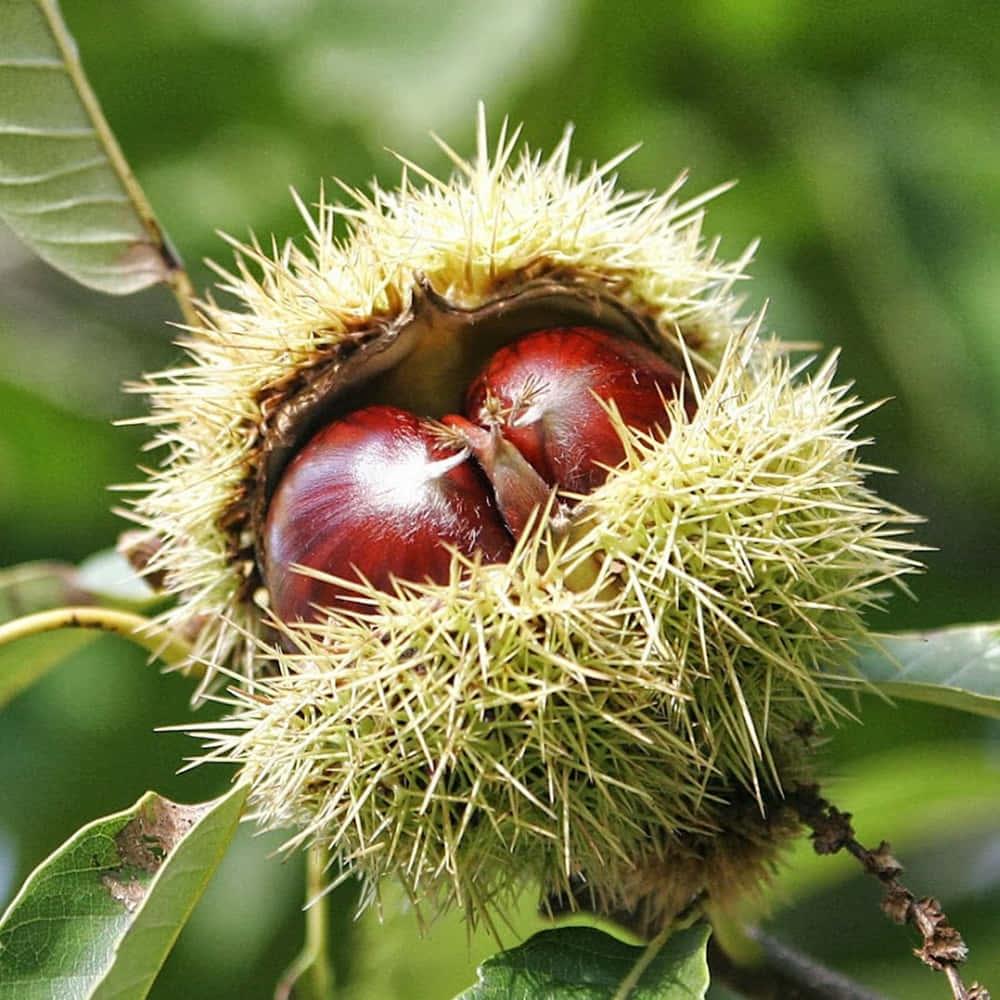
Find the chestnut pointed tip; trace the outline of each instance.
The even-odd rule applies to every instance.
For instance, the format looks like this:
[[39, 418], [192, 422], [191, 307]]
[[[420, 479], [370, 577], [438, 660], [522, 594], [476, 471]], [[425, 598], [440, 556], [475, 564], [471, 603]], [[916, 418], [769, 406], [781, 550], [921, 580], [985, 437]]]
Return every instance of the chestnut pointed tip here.
[[500, 426], [494, 423], [487, 428], [474, 424], [464, 417], [455, 415], [445, 418], [446, 422], [457, 429], [466, 440], [469, 448], [492, 485], [497, 505], [506, 526], [517, 541], [534, 521], [538, 511], [547, 505], [554, 490], [544, 481], [516, 447], [503, 436]]

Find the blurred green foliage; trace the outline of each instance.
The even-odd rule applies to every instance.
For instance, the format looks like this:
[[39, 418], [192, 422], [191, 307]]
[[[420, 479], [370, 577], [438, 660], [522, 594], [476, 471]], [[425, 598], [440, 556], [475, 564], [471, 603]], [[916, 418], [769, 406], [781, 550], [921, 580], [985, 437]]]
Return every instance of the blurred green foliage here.
[[[569, 0], [451, 3], [434, 0], [173, 0], [110, 6], [100, 0], [64, 0], [64, 12], [109, 120], [199, 289], [213, 280], [201, 258], [230, 256], [214, 230], [300, 238], [305, 230], [287, 192], [291, 184], [309, 201], [332, 175], [362, 186], [373, 173], [390, 185], [400, 170], [386, 146], [437, 171], [448, 168], [426, 133], [434, 130], [461, 152], [470, 152], [475, 101], [484, 98], [493, 127], [507, 114], [535, 147], [549, 148], [572, 120], [580, 159], [604, 161], [638, 140], [644, 144], [619, 171], [628, 187], [661, 188], [687, 167], [692, 193], [735, 177], [741, 184], [710, 208], [707, 227], [730, 257], [761, 236], [747, 307], [769, 302], [769, 326], [785, 339], [843, 347], [841, 371], [865, 399], [892, 398], [865, 423], [871, 461], [900, 471], [878, 479], [880, 492], [926, 516], [927, 573], [912, 583], [919, 603], [897, 598], [878, 628], [919, 627], [999, 617], [1000, 489], [996, 443], [1000, 426], [1000, 129], [1000, 6], [976, 0], [856, 3], [792, 0], [609, 4]], [[172, 362], [175, 306], [162, 288], [125, 300], [89, 294], [55, 275], [0, 232], [0, 566], [36, 558], [78, 559], [111, 543], [120, 527], [106, 485], [134, 480], [145, 431], [110, 423], [142, 414], [142, 401], [119, 390], [122, 383]], [[0, 900], [79, 824], [132, 802], [147, 787], [188, 802], [220, 792], [228, 778], [220, 770], [174, 775], [191, 742], [153, 729], [188, 717], [186, 682], [158, 676], [124, 644], [102, 639], [13, 703], [0, 720]], [[155, 996], [264, 997], [298, 945], [299, 863], [267, 859], [277, 841], [241, 837], [166, 968]], [[961, 810], [933, 810], [935, 787], [925, 789], [930, 820], [919, 830], [871, 798], [861, 833], [873, 842], [905, 829], [897, 844], [915, 890], [938, 893], [972, 948], [971, 972], [1000, 990], [1000, 822], [962, 825]], [[349, 887], [337, 898], [338, 970], [351, 996], [441, 998], [472, 982], [474, 963], [493, 947], [451, 920], [418, 950], [413, 919], [387, 903], [388, 928], [353, 922]], [[886, 924], [876, 907], [877, 889], [844, 871], [837, 887], [799, 900], [771, 928], [823, 959], [896, 997], [940, 997], [944, 985], [909, 956], [907, 932]], [[959, 738], [1000, 788], [1000, 736], [996, 724], [945, 710], [863, 703], [864, 724], [835, 734], [828, 749], [835, 801], [849, 809], [858, 774], [910, 785], [915, 775], [884, 773], [878, 755], [908, 745], [910, 769], [919, 769], [920, 748]], [[965, 781], [959, 757], [948, 783]]]

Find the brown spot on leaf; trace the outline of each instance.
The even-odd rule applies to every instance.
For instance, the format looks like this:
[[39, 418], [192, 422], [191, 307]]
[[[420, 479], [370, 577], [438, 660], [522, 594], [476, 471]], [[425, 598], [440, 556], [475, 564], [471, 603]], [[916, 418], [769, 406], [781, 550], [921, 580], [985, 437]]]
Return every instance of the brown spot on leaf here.
[[145, 883], [138, 880], [123, 881], [109, 874], [103, 874], [100, 881], [108, 891], [112, 899], [122, 904], [130, 914], [138, 908], [145, 898], [147, 887]]
[[188, 806], [175, 803], [156, 795], [152, 795], [143, 801], [136, 814], [115, 836], [115, 843], [121, 866], [101, 873], [101, 881], [113, 899], [122, 904], [129, 913], [135, 911], [145, 899], [149, 883], [169, 856], [209, 808], [205, 805]]

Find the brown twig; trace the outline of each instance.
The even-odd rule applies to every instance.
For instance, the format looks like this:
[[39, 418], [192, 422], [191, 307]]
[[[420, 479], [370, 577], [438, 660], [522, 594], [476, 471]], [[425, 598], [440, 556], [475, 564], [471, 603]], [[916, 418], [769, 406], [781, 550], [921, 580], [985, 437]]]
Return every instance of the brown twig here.
[[943, 972], [948, 979], [954, 1000], [990, 1000], [990, 992], [977, 982], [966, 988], [956, 967], [967, 958], [968, 949], [958, 931], [951, 926], [938, 901], [930, 897], [919, 899], [897, 880], [903, 869], [891, 852], [890, 845], [883, 840], [875, 850], [868, 850], [856, 840], [849, 813], [844, 813], [819, 796], [817, 786], [800, 788], [791, 798], [791, 803], [797, 811], [803, 823], [811, 829], [814, 848], [818, 854], [833, 854], [844, 848], [857, 859], [867, 873], [877, 878], [887, 888], [882, 907], [887, 916], [898, 924], [910, 923], [923, 937], [923, 946], [913, 953], [932, 969]]

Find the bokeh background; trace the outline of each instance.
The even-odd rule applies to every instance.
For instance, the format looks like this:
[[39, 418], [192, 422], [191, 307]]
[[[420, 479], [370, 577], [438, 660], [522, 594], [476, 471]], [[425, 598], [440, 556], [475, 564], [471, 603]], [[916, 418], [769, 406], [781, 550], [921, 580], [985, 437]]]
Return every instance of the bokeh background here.
[[[619, 170], [626, 187], [661, 188], [687, 168], [691, 194], [735, 177], [740, 184], [711, 206], [706, 227], [730, 257], [762, 237], [746, 292], [749, 309], [768, 301], [768, 326], [784, 339], [842, 347], [841, 372], [863, 398], [890, 400], [866, 420], [870, 461], [899, 470], [876, 484], [886, 496], [924, 515], [927, 573], [874, 624], [889, 630], [1000, 618], [1000, 125], [1000, 5], [974, 0], [847, 3], [819, 0], [599, 3], [574, 0], [440, 0], [138, 0], [112, 8], [103, 0], [64, 0], [63, 11], [122, 146], [200, 290], [213, 280], [202, 258], [230, 259], [217, 232], [303, 237], [288, 186], [311, 200], [323, 179], [391, 183], [400, 171], [388, 148], [441, 172], [448, 166], [428, 135], [432, 129], [462, 153], [471, 152], [475, 103], [484, 98], [493, 130], [508, 115], [532, 145], [550, 149], [570, 121], [581, 161], [604, 161], [637, 141], [643, 144]], [[135, 480], [146, 431], [111, 424], [141, 415], [143, 402], [120, 386], [174, 361], [175, 304], [162, 288], [121, 300], [91, 294], [50, 271], [0, 229], [0, 567], [42, 558], [74, 562], [112, 543], [121, 527], [107, 485]], [[187, 683], [147, 668], [142, 655], [108, 638], [90, 646], [14, 701], [0, 717], [0, 907], [37, 862], [87, 820], [125, 807], [149, 787], [189, 802], [222, 791], [229, 777], [221, 769], [175, 774], [194, 742], [152, 730], [190, 718]], [[1000, 726], [965, 714], [863, 699], [861, 724], [833, 733], [828, 748], [831, 797], [855, 813], [862, 840], [891, 839], [916, 891], [939, 895], [973, 949], [968, 974], [1000, 988]], [[242, 833], [166, 967], [154, 997], [266, 998], [301, 936], [300, 860], [271, 856], [281, 839], [255, 837]], [[913, 936], [883, 920], [876, 889], [838, 858], [815, 863], [804, 846], [771, 896], [768, 930], [891, 997], [941, 998], [945, 983], [909, 957]], [[493, 947], [452, 919], [419, 944], [413, 917], [389, 901], [386, 926], [352, 920], [350, 887], [335, 898], [338, 971], [345, 997], [442, 999], [474, 981], [475, 963]]]

